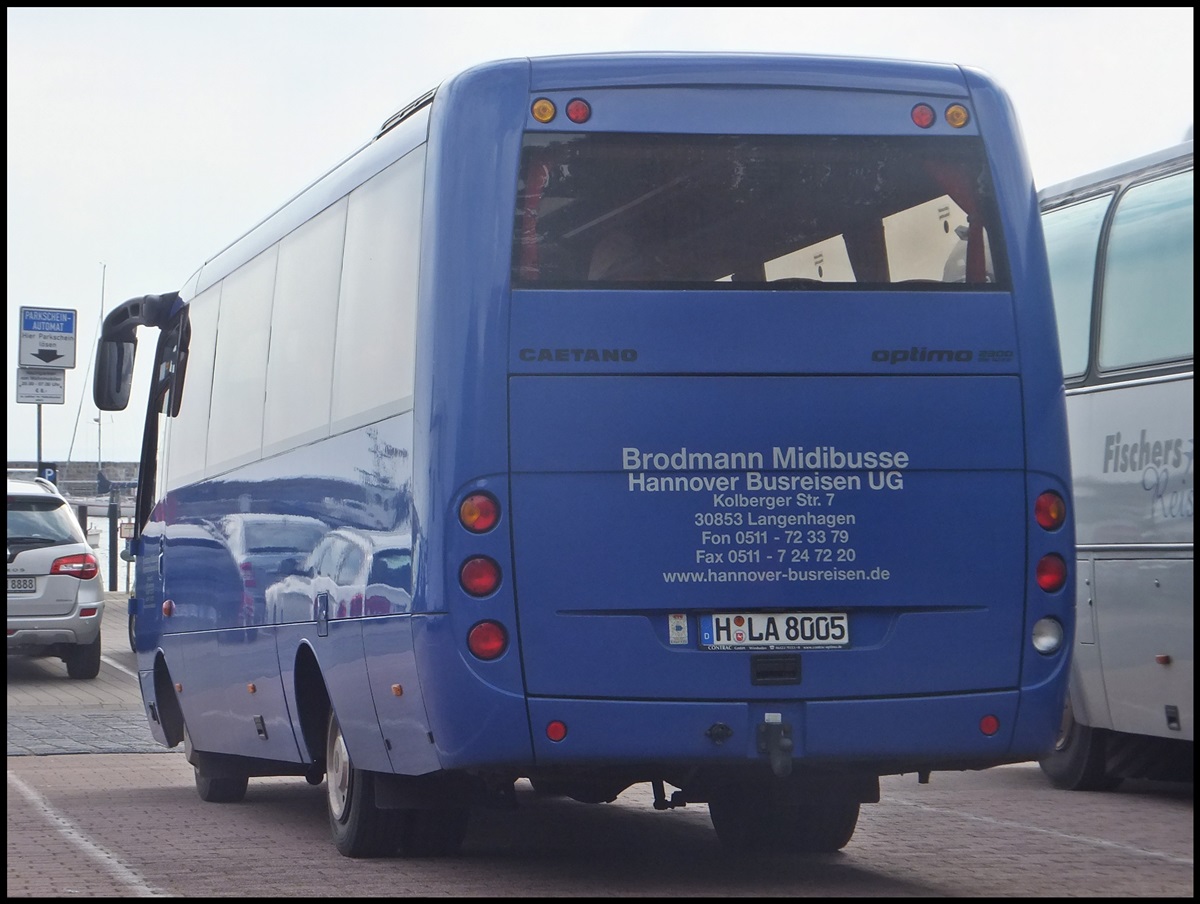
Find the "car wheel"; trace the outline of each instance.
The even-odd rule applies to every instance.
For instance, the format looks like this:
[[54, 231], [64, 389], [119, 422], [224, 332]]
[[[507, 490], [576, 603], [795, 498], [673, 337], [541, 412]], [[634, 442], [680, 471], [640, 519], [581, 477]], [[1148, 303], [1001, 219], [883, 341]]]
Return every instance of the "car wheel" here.
[[96, 678], [100, 670], [101, 654], [101, 638], [99, 634], [91, 644], [73, 646], [63, 658], [67, 668], [68, 676], [73, 679], [87, 680]]
[[134, 614], [130, 614], [128, 618], [128, 640], [131, 651], [135, 653], [137, 652], [136, 638], [136, 622], [137, 616]]

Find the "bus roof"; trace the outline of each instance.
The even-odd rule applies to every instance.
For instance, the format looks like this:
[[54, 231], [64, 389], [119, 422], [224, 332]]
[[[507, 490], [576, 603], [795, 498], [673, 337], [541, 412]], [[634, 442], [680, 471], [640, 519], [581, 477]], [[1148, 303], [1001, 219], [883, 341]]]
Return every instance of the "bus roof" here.
[[1099, 186], [1109, 183], [1119, 182], [1134, 174], [1148, 173], [1159, 168], [1167, 169], [1183, 158], [1193, 156], [1193, 142], [1189, 140], [1167, 148], [1049, 186], [1040, 190], [1038, 194], [1039, 203], [1044, 204], [1048, 199], [1065, 200], [1074, 194], [1089, 192]]

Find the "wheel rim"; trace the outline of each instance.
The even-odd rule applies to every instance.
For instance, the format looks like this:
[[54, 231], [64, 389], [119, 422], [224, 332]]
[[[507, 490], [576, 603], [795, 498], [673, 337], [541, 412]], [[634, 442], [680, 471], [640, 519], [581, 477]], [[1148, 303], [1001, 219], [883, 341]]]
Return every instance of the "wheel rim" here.
[[348, 808], [350, 793], [350, 776], [351, 770], [349, 757], [339, 725], [334, 718], [331, 725], [326, 760], [326, 777], [328, 804], [331, 815], [339, 822], [343, 821]]
[[1072, 744], [1074, 736], [1075, 721], [1073, 717], [1073, 710], [1069, 695], [1064, 704], [1062, 719], [1054, 747], [1055, 751], [1060, 753], [1066, 751]]

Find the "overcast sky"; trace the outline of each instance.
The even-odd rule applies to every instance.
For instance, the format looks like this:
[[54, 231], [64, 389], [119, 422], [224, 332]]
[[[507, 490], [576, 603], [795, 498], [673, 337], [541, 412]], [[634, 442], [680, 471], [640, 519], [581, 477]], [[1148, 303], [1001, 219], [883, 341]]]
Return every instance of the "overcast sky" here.
[[65, 405], [41, 405], [43, 461], [95, 461], [102, 446], [104, 460], [137, 460], [148, 362], [155, 337], [143, 335], [138, 383], [127, 413], [105, 413], [98, 433], [89, 374], [101, 315], [129, 297], [178, 290], [199, 265], [365, 141], [390, 114], [461, 68], [494, 59], [588, 51], [663, 50], [797, 52], [932, 60], [980, 67], [1001, 82], [1015, 102], [1038, 188], [1179, 142], [1193, 122], [1193, 8], [918, 8], [774, 9], [759, 7], [605, 9], [437, 7], [406, 9], [11, 8], [7, 8], [8, 168], [8, 460], [34, 460], [38, 451], [37, 405], [15, 403], [20, 307], [76, 310], [76, 368], [67, 371]]

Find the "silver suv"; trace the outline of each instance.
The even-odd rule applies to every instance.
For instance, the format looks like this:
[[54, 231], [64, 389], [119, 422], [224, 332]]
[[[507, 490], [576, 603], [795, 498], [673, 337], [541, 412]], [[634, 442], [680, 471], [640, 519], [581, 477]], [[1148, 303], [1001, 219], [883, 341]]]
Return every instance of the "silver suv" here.
[[17, 479], [7, 479], [8, 504], [7, 509], [7, 655], [62, 658], [72, 679], [93, 679], [99, 674], [104, 596], [99, 563], [73, 510], [54, 485], [43, 478]]

